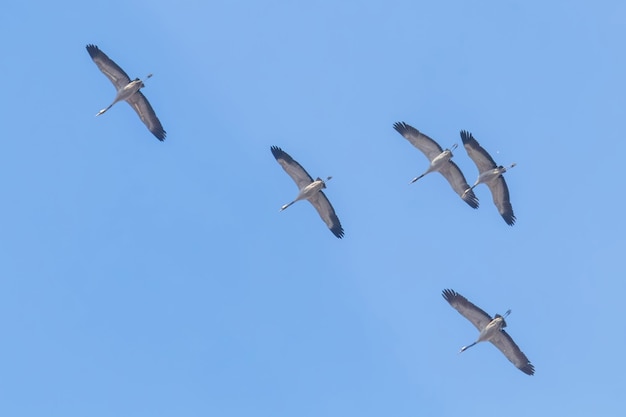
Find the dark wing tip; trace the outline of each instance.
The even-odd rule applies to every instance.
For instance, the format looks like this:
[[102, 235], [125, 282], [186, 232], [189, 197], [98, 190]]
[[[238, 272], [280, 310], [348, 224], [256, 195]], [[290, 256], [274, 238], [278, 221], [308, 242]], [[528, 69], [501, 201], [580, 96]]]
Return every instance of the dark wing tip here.
[[461, 138], [464, 145], [467, 144], [472, 141], [476, 141], [475, 140], [470, 132], [463, 130], [461, 130], [460, 133]]
[[276, 159], [283, 158], [287, 155], [280, 147], [276, 146], [271, 146], [271, 151], [273, 155]]
[[506, 223], [510, 226], [512, 226], [515, 224], [516, 218], [512, 211], [510, 212], [504, 213], [503, 212], [502, 217]]
[[442, 291], [442, 295], [445, 300], [449, 303], [451, 303], [455, 299], [461, 295], [457, 293], [453, 290], [449, 289], [445, 289]]
[[93, 58], [102, 53], [100, 49], [95, 45], [91, 44], [89, 44], [85, 46], [90, 56]]
[[471, 189], [465, 193], [462, 197], [463, 201], [464, 201], [471, 207], [475, 209], [479, 208], [479, 204], [478, 199], [474, 193]]
[[533, 365], [529, 362], [523, 366], [518, 368], [519, 369], [523, 372], [528, 375], [534, 375], [535, 370]]
[[151, 130], [151, 131], [154, 135], [159, 141], [164, 141], [166, 137], [166, 131], [161, 127], [156, 127]]
[[404, 122], [398, 122], [394, 123], [393, 128], [399, 133], [404, 136], [404, 134], [410, 130], [416, 130], [416, 129]]
[[331, 231], [337, 238], [342, 239], [344, 236], [344, 231], [341, 225], [339, 224], [337, 224], [330, 228]]

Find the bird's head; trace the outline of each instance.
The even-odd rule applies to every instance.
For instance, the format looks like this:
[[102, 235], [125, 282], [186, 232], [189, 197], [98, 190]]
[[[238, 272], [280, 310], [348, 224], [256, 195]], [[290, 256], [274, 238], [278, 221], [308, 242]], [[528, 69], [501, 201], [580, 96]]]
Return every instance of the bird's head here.
[[509, 310], [506, 311], [504, 315], [502, 315], [496, 314], [494, 318], [495, 319], [500, 319], [501, 323], [501, 324], [500, 328], [502, 329], [506, 327], [507, 325], [505, 319], [511, 312], [510, 308]]
[[516, 166], [516, 163], [514, 163], [506, 167], [501, 165], [496, 168], [500, 174], [502, 174], [506, 172], [508, 170]]
[[144, 84], [142, 80], [138, 78], [136, 78], [131, 82], [134, 84], [138, 85], [138, 89], [140, 89], [144, 87]]
[[[321, 182], [322, 186], [321, 188], [323, 189], [327, 187], [326, 186], [324, 179], [323, 181], [320, 177], [317, 177], [315, 181], [317, 181]], [[328, 180], [333, 177], [328, 177], [327, 180]]]
[[[145, 87], [144, 82], [144, 80], [140, 80], [139, 78], [135, 78], [134, 82], [139, 82], [140, 86], [139, 87], [140, 89]], [[154, 75], [151, 73], [147, 75], [145, 79], [146, 80], [152, 77]]]
[[453, 157], [453, 155], [452, 151], [456, 149], [458, 145], [456, 143], [449, 148], [445, 149], [443, 152], [444, 155], [449, 159]]

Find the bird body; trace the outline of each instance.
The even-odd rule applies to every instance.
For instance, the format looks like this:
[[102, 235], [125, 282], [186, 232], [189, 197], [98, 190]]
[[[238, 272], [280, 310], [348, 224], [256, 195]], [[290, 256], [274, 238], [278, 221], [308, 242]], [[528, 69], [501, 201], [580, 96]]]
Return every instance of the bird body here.
[[452, 150], [456, 149], [456, 144], [450, 149], [442, 149], [440, 145], [432, 139], [406, 123], [402, 122], [397, 122], [393, 126], [396, 131], [422, 152], [429, 159], [430, 163], [428, 169], [422, 174], [412, 179], [409, 183], [413, 183], [431, 172], [438, 172], [443, 175], [457, 194], [472, 208], [479, 208], [478, 200], [472, 190], [467, 191], [470, 187], [458, 166], [451, 159], [453, 156]]
[[457, 146], [455, 145], [450, 149], [446, 149], [436, 156], [431, 160], [428, 169], [424, 173], [412, 179], [409, 183], [413, 183], [426, 175], [432, 172], [440, 172], [446, 165], [446, 163], [450, 163], [453, 156], [452, 151]]
[[503, 166], [499, 166], [495, 168], [480, 173], [477, 179], [474, 184], [470, 188], [472, 189], [478, 185], [482, 183], [488, 184], [494, 182], [499, 178], [509, 169], [515, 166], [517, 164], [513, 163], [508, 168]]
[[[314, 207], [331, 232], [338, 238], [344, 237], [344, 231], [334, 209], [325, 195], [321, 190], [326, 188], [325, 181], [320, 178], [313, 180], [303, 167], [289, 155], [280, 148], [276, 146], [272, 146], [271, 151], [276, 160], [294, 181], [298, 187], [298, 194], [294, 200], [282, 206], [280, 210], [281, 212], [299, 200], [308, 200]], [[328, 176], [326, 182], [333, 177]]]
[[[140, 90], [144, 86], [144, 82], [138, 78], [131, 81], [129, 77], [120, 67], [95, 45], [87, 45], [86, 48], [89, 54], [100, 70], [106, 75], [116, 88], [116, 95], [112, 103], [107, 107], [99, 111], [96, 116], [102, 115], [115, 104], [120, 101], [126, 101], [136, 112], [142, 121], [154, 136], [161, 141], [165, 139], [166, 133], [161, 124], [152, 107]], [[153, 74], [149, 74], [146, 79], [150, 78]]]
[[450, 289], [445, 289], [442, 293], [443, 298], [462, 315], [470, 321], [480, 332], [478, 337], [474, 343], [461, 348], [460, 353], [479, 343], [485, 341], [489, 341], [495, 346], [519, 369], [528, 375], [534, 375], [534, 367], [530, 362], [526, 356], [515, 343], [505, 330], [506, 324], [505, 318], [512, 312], [509, 309], [503, 316], [496, 314], [492, 319], [490, 315], [469, 301], [463, 296]]
[[489, 341], [494, 338], [498, 336], [499, 333], [506, 325], [504, 318], [510, 314], [510, 310], [508, 310], [503, 317], [498, 314], [496, 314], [494, 318], [481, 330], [477, 339], [474, 343], [468, 345], [461, 348], [460, 353], [480, 342]]
[[479, 173], [478, 177], [474, 184], [464, 192], [472, 192], [475, 187], [482, 183], [486, 184], [490, 189], [494, 203], [505, 222], [510, 226], [514, 225], [516, 219], [510, 201], [509, 191], [503, 175], [507, 170], [515, 166], [515, 162], [508, 167], [496, 164], [487, 151], [476, 141], [471, 133], [466, 131], [461, 131], [460, 134], [465, 148], [469, 156], [474, 162], [478, 169]]
[[[137, 78], [126, 85], [117, 91], [116, 96], [111, 104], [107, 107], [99, 111], [95, 116], [98, 116], [104, 113], [108, 110], [115, 104], [120, 101], [124, 101], [131, 97], [134, 94], [144, 87], [143, 81]], [[150, 74], [148, 78], [152, 75]]]
[[[317, 193], [326, 187], [325, 182], [318, 177], [316, 180], [300, 189], [298, 194], [296, 198], [292, 201], [282, 206], [280, 210], [281, 211], [285, 209], [294, 203], [298, 201], [308, 199], [312, 197]], [[333, 177], [328, 177], [327, 180], [329, 180]]]

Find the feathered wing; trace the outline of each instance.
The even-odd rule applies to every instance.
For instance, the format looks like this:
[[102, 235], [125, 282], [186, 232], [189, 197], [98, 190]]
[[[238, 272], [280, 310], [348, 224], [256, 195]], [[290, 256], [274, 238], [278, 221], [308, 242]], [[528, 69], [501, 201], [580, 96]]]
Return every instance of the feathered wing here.
[[279, 147], [273, 145], [270, 150], [277, 161], [287, 173], [295, 182], [300, 190], [313, 182], [312, 178], [301, 165]]
[[470, 187], [460, 169], [454, 162], [450, 160], [449, 163], [444, 165], [439, 171], [447, 180], [450, 184], [455, 192], [471, 207], [475, 209], [479, 207], [478, 199], [472, 189], [466, 192]]
[[139, 116], [143, 122], [159, 141], [165, 141], [166, 133], [162, 126], [160, 121], [157, 117], [152, 107], [143, 94], [139, 91], [138, 91], [126, 100]]
[[494, 204], [495, 204], [500, 214], [508, 225], [514, 225], [516, 218], [513, 212], [512, 206], [510, 202], [509, 191], [504, 177], [501, 174], [500, 177], [488, 183], [487, 184], [492, 194]]
[[461, 131], [460, 134], [465, 148], [469, 156], [474, 162], [478, 168], [479, 174], [491, 169], [493, 169], [498, 166], [487, 151], [476, 141], [471, 133], [466, 131]]
[[393, 125], [393, 128], [397, 131], [406, 139], [417, 148], [425, 154], [430, 161], [443, 152], [443, 150], [439, 144], [413, 127], [403, 122], [398, 122]]
[[105, 74], [118, 90], [130, 83], [130, 77], [118, 65], [96, 46], [91, 44], [86, 46], [87, 51], [100, 70]]
[[[501, 174], [496, 180], [486, 183], [492, 194], [493, 201], [497, 208], [500, 214], [508, 225], [513, 226], [516, 219], [513, 212], [512, 206], [510, 202], [509, 191], [504, 177]], [[498, 168], [498, 166], [489, 154], [474, 138], [472, 134], [466, 131], [461, 131], [460, 133], [465, 149], [470, 157], [476, 165], [479, 171], [479, 175], [489, 170]]]
[[530, 362], [524, 353], [523, 353], [510, 336], [505, 330], [502, 330], [489, 340], [520, 370], [528, 375], [534, 375], [534, 367]]
[[336, 214], [331, 204], [328, 199], [322, 191], [320, 191], [313, 196], [309, 198], [309, 200], [333, 234], [340, 239], [344, 236], [344, 231]]
[[463, 296], [450, 289], [444, 289], [442, 293], [443, 298], [462, 315], [467, 319], [480, 331], [482, 331], [492, 319], [490, 315], [469, 301]]

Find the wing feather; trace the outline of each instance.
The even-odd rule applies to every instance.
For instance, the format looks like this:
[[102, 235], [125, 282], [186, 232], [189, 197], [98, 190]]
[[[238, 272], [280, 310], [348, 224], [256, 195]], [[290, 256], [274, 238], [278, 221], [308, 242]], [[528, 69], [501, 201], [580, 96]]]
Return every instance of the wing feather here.
[[492, 319], [490, 315], [469, 301], [463, 296], [451, 289], [444, 289], [442, 293], [443, 298], [462, 315], [467, 319], [480, 331], [482, 331]]
[[487, 151], [476, 141], [471, 133], [466, 131], [461, 131], [460, 134], [465, 148], [469, 156], [475, 162], [480, 174], [488, 170], [496, 168], [498, 166]]
[[320, 191], [313, 196], [309, 198], [309, 200], [333, 234], [340, 239], [344, 236], [344, 231], [336, 214], [331, 204], [328, 199], [322, 191]]
[[86, 48], [89, 54], [98, 67], [109, 79], [113, 83], [118, 91], [129, 83], [130, 83], [130, 78], [121, 67], [120, 67], [95, 45], [90, 44], [86, 46]]
[[397, 131], [406, 139], [417, 148], [425, 154], [430, 161], [443, 152], [443, 150], [439, 144], [426, 135], [404, 122], [398, 122], [393, 125], [393, 128]]
[[139, 116], [143, 122], [159, 141], [165, 141], [166, 133], [161, 124], [152, 107], [144, 95], [139, 90], [126, 100]]
[[487, 184], [492, 194], [494, 204], [495, 204], [500, 214], [508, 225], [514, 225], [516, 218], [513, 212], [512, 206], [510, 202], [509, 191], [504, 177], [501, 174], [500, 177], [488, 183]]
[[280, 148], [276, 146], [271, 146], [271, 152], [277, 161], [287, 173], [295, 182], [300, 190], [313, 182], [312, 178], [300, 164]]
[[472, 189], [466, 192], [470, 187], [460, 169], [451, 159], [448, 163], [438, 170], [447, 180], [450, 184], [455, 192], [472, 208], [478, 208], [479, 206], [478, 200]]
[[520, 349], [510, 336], [505, 330], [502, 330], [489, 340], [520, 370], [528, 375], [534, 375], [534, 367], [530, 362], [526, 356]]

